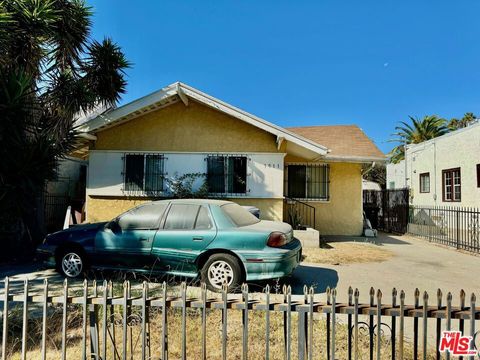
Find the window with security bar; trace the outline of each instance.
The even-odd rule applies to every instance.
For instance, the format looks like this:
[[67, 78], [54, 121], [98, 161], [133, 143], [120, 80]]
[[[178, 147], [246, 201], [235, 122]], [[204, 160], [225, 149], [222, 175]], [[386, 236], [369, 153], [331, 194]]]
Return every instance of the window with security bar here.
[[247, 193], [247, 162], [248, 160], [246, 156], [214, 155], [207, 157], [207, 181], [209, 193], [215, 195], [243, 195]]
[[287, 180], [286, 182], [287, 196], [291, 198], [311, 200], [329, 200], [329, 167], [326, 163], [319, 165], [287, 165]]
[[124, 191], [129, 194], [140, 196], [157, 196], [162, 194], [164, 190], [165, 164], [165, 157], [161, 154], [125, 154], [124, 159]]

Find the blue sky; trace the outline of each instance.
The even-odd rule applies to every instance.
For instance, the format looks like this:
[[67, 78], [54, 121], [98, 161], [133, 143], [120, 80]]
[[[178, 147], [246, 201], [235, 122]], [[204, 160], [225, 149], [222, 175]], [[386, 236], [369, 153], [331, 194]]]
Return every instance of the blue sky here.
[[133, 66], [128, 72], [128, 91], [121, 103], [128, 102], [178, 80], [186, 83], [267, 120], [282, 126], [296, 126], [342, 124], [358, 124], [386, 153], [393, 145], [387, 142], [398, 121], [408, 119], [408, 115], [421, 117], [428, 114], [437, 114], [447, 118], [460, 117], [466, 112], [480, 113], [480, 2], [476, 0], [415, 0], [391, 1], [387, 0], [258, 1], [174, 1], [88, 0], [95, 10], [93, 36], [98, 39], [109, 36], [121, 45]]

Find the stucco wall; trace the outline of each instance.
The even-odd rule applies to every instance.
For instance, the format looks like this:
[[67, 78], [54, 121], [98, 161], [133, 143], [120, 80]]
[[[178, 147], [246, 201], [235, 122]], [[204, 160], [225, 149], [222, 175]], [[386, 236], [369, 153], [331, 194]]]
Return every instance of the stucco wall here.
[[390, 163], [386, 165], [386, 183], [387, 189], [400, 189], [406, 187], [405, 170], [405, 163], [403, 160], [396, 164]]
[[[407, 149], [407, 183], [410, 188], [411, 204], [419, 206], [467, 206], [480, 207], [480, 189], [477, 185], [476, 165], [480, 163], [480, 123], [416, 145], [410, 145]], [[460, 168], [461, 178], [461, 202], [444, 202], [442, 198], [442, 171], [453, 168]], [[420, 174], [430, 172], [430, 193], [420, 193]]]
[[187, 106], [180, 102], [159, 110], [149, 113], [123, 124], [98, 133], [95, 145], [95, 150], [157, 151], [218, 152], [281, 152], [277, 149], [275, 136], [246, 123], [238, 120], [193, 101]]
[[[150, 200], [144, 199], [133, 199], [114, 197], [103, 197], [87, 196], [87, 205], [89, 210], [87, 214], [87, 222], [95, 222], [111, 220], [118, 215], [144, 202]], [[241, 205], [257, 206], [260, 210], [262, 219], [267, 220], [282, 221], [283, 217], [283, 199], [273, 199], [237, 198], [235, 199], [228, 199], [229, 201], [233, 201]]]
[[[338, 163], [334, 162], [329, 164], [330, 168], [330, 197], [328, 201], [317, 201], [305, 200], [308, 204], [315, 207], [316, 211], [316, 227], [320, 232], [321, 235], [350, 235], [357, 236], [362, 234], [363, 230], [362, 178], [361, 175], [361, 164], [349, 163]], [[285, 159], [286, 166], [289, 163], [300, 163], [303, 159], [287, 156]]]

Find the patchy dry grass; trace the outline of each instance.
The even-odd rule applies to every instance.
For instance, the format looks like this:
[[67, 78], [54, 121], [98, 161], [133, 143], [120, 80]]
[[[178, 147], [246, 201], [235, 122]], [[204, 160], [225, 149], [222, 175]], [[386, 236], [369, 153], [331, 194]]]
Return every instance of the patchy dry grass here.
[[[249, 359], [265, 359], [265, 312], [256, 311], [249, 314], [249, 330], [248, 347]], [[207, 320], [207, 359], [222, 359], [222, 327], [220, 310], [209, 310]], [[230, 310], [228, 314], [227, 359], [242, 359], [242, 315], [240, 310]], [[201, 342], [202, 331], [200, 310], [189, 309], [187, 321], [187, 336], [186, 341], [187, 357], [191, 359], [201, 359]], [[170, 309], [168, 313], [168, 347], [169, 357], [173, 359], [181, 359], [181, 325], [182, 319], [180, 310]], [[283, 314], [279, 312], [272, 312], [270, 316], [270, 359], [284, 359], [283, 321]], [[150, 329], [151, 359], [161, 359], [161, 321], [159, 312], [153, 311], [151, 315]], [[321, 317], [314, 321], [313, 350], [315, 358], [326, 358], [326, 321]], [[78, 323], [68, 330], [68, 344], [67, 359], [80, 359], [82, 354], [81, 343], [81, 327]], [[141, 358], [141, 335], [139, 325], [128, 326], [128, 359], [133, 351], [133, 359]], [[346, 324], [338, 323], [336, 327], [336, 359], [347, 359], [347, 342], [348, 334]], [[41, 359], [40, 344], [41, 337], [38, 328], [32, 327], [27, 358], [32, 359]], [[292, 359], [298, 359], [297, 324], [297, 313], [292, 313], [291, 345]], [[359, 345], [359, 359], [368, 359], [369, 338], [364, 332], [360, 332]], [[117, 352], [121, 359], [123, 353], [122, 344], [122, 332], [121, 319], [117, 319], [115, 329], [115, 339]], [[59, 359], [61, 355], [58, 340], [48, 342], [47, 359]], [[388, 338], [382, 338], [382, 359], [391, 358], [391, 346]], [[8, 358], [15, 359], [20, 359], [20, 344], [17, 343], [15, 347], [10, 350]], [[406, 359], [413, 359], [411, 343], [406, 343], [405, 354]], [[114, 358], [114, 348], [109, 341], [107, 358]], [[433, 350], [428, 353], [427, 359], [435, 359]], [[59, 328], [49, 334], [55, 335]]]
[[304, 262], [309, 263], [329, 264], [334, 265], [357, 263], [382, 262], [387, 260], [394, 256], [392, 252], [374, 244], [369, 243], [349, 242], [332, 242], [321, 248], [303, 248]]

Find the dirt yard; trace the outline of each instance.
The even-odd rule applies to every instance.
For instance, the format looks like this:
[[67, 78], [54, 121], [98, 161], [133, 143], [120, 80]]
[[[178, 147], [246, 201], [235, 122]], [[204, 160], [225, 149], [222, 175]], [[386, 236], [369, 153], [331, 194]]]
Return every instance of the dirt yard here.
[[361, 242], [333, 242], [326, 244], [321, 248], [303, 248], [304, 263], [338, 265], [359, 263], [382, 262], [388, 260], [394, 256], [393, 252], [374, 244]]

